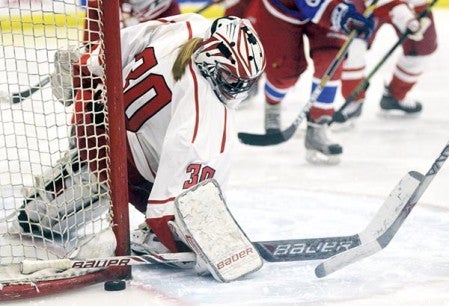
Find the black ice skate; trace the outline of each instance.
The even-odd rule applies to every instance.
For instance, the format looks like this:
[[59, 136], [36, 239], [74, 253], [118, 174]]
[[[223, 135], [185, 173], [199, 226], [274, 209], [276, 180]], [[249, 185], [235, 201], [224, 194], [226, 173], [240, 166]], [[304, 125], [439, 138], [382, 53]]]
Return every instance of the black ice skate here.
[[332, 122], [331, 126], [333, 131], [340, 131], [352, 128], [354, 127], [354, 122], [362, 115], [363, 100], [359, 100], [357, 101], [352, 101], [344, 104], [339, 110], [335, 112], [332, 118]]
[[332, 117], [333, 122], [342, 123], [346, 122], [346, 121], [359, 118], [361, 116], [363, 104], [363, 100], [360, 100], [356, 101], [352, 101], [347, 104], [346, 104], [340, 109], [334, 113], [333, 118]]
[[406, 98], [402, 100], [398, 100], [393, 97], [388, 89], [389, 88], [385, 88], [384, 94], [380, 102], [380, 106], [383, 111], [390, 114], [403, 115], [415, 115], [419, 114], [422, 110], [422, 105], [419, 101], [411, 100]]

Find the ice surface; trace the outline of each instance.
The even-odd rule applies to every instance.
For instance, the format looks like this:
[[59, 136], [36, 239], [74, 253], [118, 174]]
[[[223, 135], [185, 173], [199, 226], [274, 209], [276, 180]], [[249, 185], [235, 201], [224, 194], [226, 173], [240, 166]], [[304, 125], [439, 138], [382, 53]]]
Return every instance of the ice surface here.
[[[395, 61], [389, 60], [373, 79], [362, 116], [354, 129], [333, 135], [344, 147], [342, 164], [331, 167], [318, 167], [305, 163], [304, 128], [300, 129], [292, 140], [279, 146], [260, 148], [237, 144], [235, 166], [227, 195], [228, 204], [235, 217], [252, 240], [262, 240], [315, 237], [353, 234], [363, 229], [391, 190], [408, 171], [414, 170], [425, 173], [449, 139], [449, 95], [447, 90], [449, 75], [449, 11], [440, 9], [435, 14], [439, 37], [439, 49], [429, 63], [427, 71], [411, 94], [423, 102], [424, 108], [422, 115], [416, 118], [399, 120], [380, 116], [378, 102], [382, 93], [383, 81], [388, 78]], [[118, 292], [105, 292], [101, 284], [63, 294], [21, 302], [5, 303], [15, 305], [187, 305], [449, 305], [449, 189], [449, 166], [445, 165], [387, 248], [366, 259], [349, 266], [323, 279], [314, 277], [314, 268], [320, 261], [277, 263], [266, 263], [262, 270], [238, 281], [226, 284], [217, 283], [210, 277], [199, 277], [189, 270], [185, 271], [156, 266], [133, 268], [134, 279], [129, 282], [126, 290]], [[261, 92], [256, 99], [238, 112], [237, 123], [241, 131], [262, 132], [263, 100]], [[310, 77], [310, 70], [300, 81], [283, 106], [284, 124], [290, 123], [307, 99]], [[371, 68], [396, 40], [390, 29], [384, 29], [370, 52], [369, 63]], [[142, 216], [133, 213], [133, 227], [143, 220]]]

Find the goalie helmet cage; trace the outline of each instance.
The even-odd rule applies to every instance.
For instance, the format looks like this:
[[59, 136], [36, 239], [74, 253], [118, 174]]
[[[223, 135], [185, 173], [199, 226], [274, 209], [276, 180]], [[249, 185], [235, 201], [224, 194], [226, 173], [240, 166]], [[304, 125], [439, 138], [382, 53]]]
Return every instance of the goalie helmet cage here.
[[[127, 189], [122, 187], [127, 185], [126, 152], [122, 84], [121, 68], [119, 0], [98, 1], [93, 15], [98, 15], [96, 31], [92, 27], [87, 34], [85, 27], [90, 15], [80, 0], [38, 0], [20, 1], [0, 0], [0, 93], [0, 301], [28, 298], [57, 293], [113, 279], [130, 278], [131, 272], [130, 267], [118, 267], [83, 269], [70, 269], [66, 271], [40, 271], [31, 275], [23, 275], [20, 271], [20, 262], [26, 259], [43, 260], [63, 258], [96, 258], [108, 256], [129, 254], [129, 229]], [[84, 52], [86, 34], [98, 37], [104, 51], [99, 56], [105, 72], [101, 82], [103, 107], [78, 110], [73, 106], [66, 107], [56, 101], [49, 86], [40, 80], [48, 77], [54, 70], [54, 55], [57, 50], [77, 46], [79, 51]], [[103, 119], [106, 156], [93, 162], [109, 165], [107, 173], [93, 182], [90, 176], [86, 179], [81, 172], [77, 179], [74, 160], [81, 154], [67, 155], [68, 149], [75, 146], [78, 131], [71, 126], [75, 114]], [[73, 183], [80, 186], [83, 201], [81, 206], [68, 201], [76, 201], [75, 194], [67, 197], [67, 202], [59, 201], [57, 219], [72, 221], [61, 236], [51, 231], [42, 236], [23, 231], [17, 220], [26, 200], [41, 198], [49, 212], [56, 198], [61, 199], [57, 183], [63, 186]], [[25, 93], [21, 102], [14, 104], [10, 98], [15, 94], [20, 94], [36, 85], [41, 86], [29, 96]], [[67, 209], [67, 215], [61, 215], [61, 205]], [[75, 207], [75, 213], [69, 214], [67, 207]], [[90, 90], [85, 87], [76, 90]], [[78, 158], [78, 165], [83, 165]]]

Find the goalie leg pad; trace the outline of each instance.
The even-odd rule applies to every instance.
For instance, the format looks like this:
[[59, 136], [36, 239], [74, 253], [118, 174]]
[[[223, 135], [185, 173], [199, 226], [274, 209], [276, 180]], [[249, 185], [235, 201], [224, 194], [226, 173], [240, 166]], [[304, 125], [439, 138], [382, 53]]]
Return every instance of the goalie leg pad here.
[[263, 262], [257, 250], [238, 225], [228, 209], [218, 184], [214, 179], [205, 181], [186, 191], [175, 199], [175, 224], [177, 228], [177, 233], [180, 237], [197, 255], [197, 260], [203, 264], [216, 280], [223, 282], [229, 282], [262, 268]]
[[79, 160], [78, 149], [73, 149], [65, 153], [64, 157], [59, 160], [55, 166], [41, 176], [35, 178], [35, 185], [29, 190], [24, 190], [25, 201], [21, 209], [20, 208], [18, 219], [20, 227], [26, 232], [32, 232], [36, 234], [42, 234], [47, 236], [52, 234], [63, 235], [72, 228], [75, 223], [79, 223], [88, 219], [93, 219], [105, 212], [108, 207], [107, 190], [98, 180], [96, 176], [91, 172], [86, 164]]

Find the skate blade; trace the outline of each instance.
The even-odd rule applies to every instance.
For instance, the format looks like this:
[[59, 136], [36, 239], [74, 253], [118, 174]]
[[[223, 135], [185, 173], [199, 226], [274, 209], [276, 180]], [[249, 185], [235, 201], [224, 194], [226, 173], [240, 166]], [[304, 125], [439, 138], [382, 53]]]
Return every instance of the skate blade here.
[[312, 164], [317, 165], [336, 165], [340, 163], [341, 159], [340, 160], [341, 154], [335, 155], [327, 155], [315, 150], [306, 149], [306, 161]]
[[378, 117], [390, 119], [414, 119], [420, 116], [421, 114], [421, 112], [413, 113], [408, 113], [401, 110], [385, 110], [381, 109], [378, 113]]

